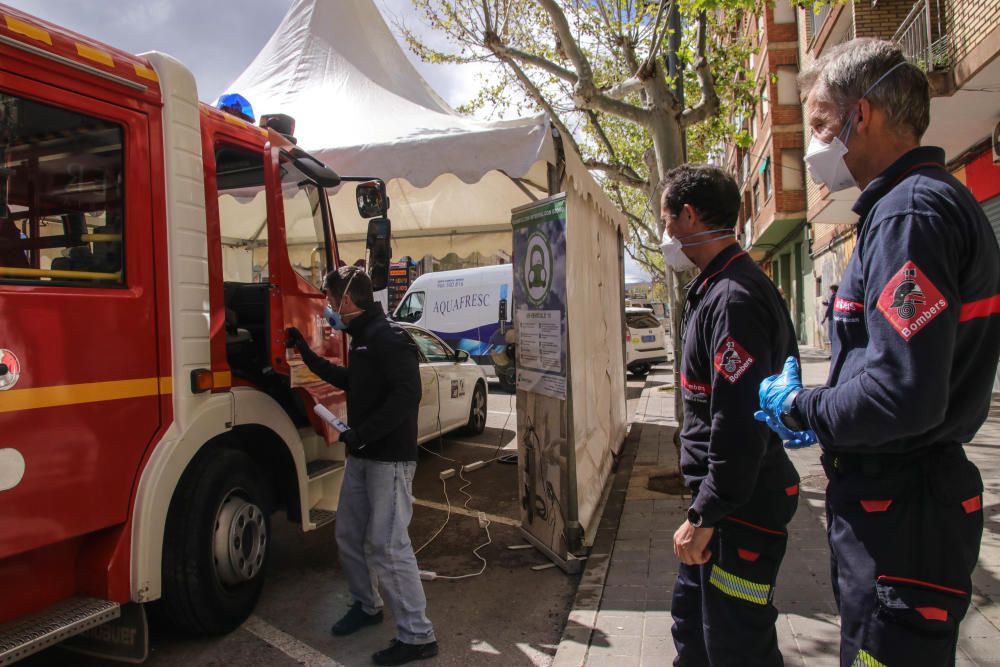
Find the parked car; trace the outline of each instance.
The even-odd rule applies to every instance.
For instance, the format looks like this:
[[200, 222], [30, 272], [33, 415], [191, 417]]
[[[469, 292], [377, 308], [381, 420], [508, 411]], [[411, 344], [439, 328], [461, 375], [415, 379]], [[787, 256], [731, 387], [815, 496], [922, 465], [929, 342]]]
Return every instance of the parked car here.
[[408, 324], [400, 324], [417, 344], [421, 354], [420, 367], [422, 394], [418, 416], [418, 442], [424, 442], [458, 429], [462, 434], [477, 435], [485, 430], [487, 410], [487, 380], [483, 368], [472, 360], [467, 352], [453, 349], [431, 332], [423, 328]]
[[628, 372], [638, 377], [645, 377], [650, 371], [654, 364], [666, 362], [668, 358], [666, 348], [666, 337], [663, 327], [660, 322], [655, 316], [653, 310], [646, 308], [626, 307], [625, 316], [627, 329], [626, 336], [626, 365]]

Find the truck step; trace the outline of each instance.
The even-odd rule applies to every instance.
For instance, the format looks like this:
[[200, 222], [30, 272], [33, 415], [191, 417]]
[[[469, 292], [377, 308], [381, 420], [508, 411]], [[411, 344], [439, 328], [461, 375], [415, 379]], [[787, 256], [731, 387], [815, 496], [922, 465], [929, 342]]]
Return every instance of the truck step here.
[[50, 647], [66, 639], [118, 617], [120, 613], [120, 604], [113, 602], [94, 598], [74, 597], [60, 602], [44, 610], [0, 626], [0, 666], [9, 665], [37, 652]]
[[309, 521], [317, 528], [319, 528], [334, 521], [336, 516], [336, 512], [314, 508], [309, 510]]
[[337, 460], [317, 459], [306, 463], [307, 474], [310, 481], [314, 481], [345, 467], [346, 462]]

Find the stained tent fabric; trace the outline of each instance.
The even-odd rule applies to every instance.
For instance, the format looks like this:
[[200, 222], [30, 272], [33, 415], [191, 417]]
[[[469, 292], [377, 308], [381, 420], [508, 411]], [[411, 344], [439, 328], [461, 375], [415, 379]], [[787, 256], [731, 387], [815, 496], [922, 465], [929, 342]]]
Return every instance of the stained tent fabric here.
[[[550, 165], [560, 169], [560, 184], [568, 196], [568, 259], [574, 275], [567, 292], [572, 362], [572, 426], [576, 484], [574, 504], [588, 543], [595, 533], [604, 489], [615, 454], [622, 445], [626, 427], [623, 348], [621, 243], [626, 222], [570, 146], [565, 145], [560, 162], [550, 123], [544, 115], [494, 123], [458, 116], [428, 85], [406, 57], [372, 0], [297, 0], [252, 64], [226, 89], [248, 98], [257, 114], [285, 113], [295, 118], [297, 143], [340, 173], [384, 178], [392, 202], [393, 256], [492, 254], [511, 251], [511, 209], [547, 196]], [[330, 198], [341, 256], [348, 261], [363, 256], [365, 222], [357, 217], [353, 188], [346, 184]], [[248, 229], [233, 231], [243, 239], [263, 221], [263, 201], [223, 196], [220, 205], [228, 210], [238, 207], [259, 212], [242, 216]], [[256, 263], [251, 250], [230, 248], [233, 279], [246, 280]], [[309, 230], [311, 220], [286, 221], [286, 228]], [[301, 250], [305, 262], [316, 237], [305, 235]]]

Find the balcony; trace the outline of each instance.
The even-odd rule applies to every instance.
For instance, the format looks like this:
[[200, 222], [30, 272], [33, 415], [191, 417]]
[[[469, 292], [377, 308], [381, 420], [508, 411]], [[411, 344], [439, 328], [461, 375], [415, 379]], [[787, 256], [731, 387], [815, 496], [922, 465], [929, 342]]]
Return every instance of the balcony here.
[[928, 0], [919, 0], [912, 8], [891, 40], [899, 46], [906, 58], [928, 73], [949, 69], [948, 40], [943, 28], [943, 19], [940, 4], [936, 2], [934, 12]]

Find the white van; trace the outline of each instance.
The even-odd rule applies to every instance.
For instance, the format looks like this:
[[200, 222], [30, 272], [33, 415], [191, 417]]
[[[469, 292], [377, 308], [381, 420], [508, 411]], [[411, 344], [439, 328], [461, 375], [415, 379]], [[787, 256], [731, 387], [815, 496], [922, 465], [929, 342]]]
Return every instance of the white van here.
[[425, 273], [412, 283], [392, 315], [396, 321], [415, 324], [431, 331], [453, 348], [465, 351], [490, 374], [495, 374], [491, 353], [506, 350], [505, 333], [512, 328], [513, 306], [513, 280], [512, 265], [506, 264], [448, 271]]

